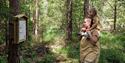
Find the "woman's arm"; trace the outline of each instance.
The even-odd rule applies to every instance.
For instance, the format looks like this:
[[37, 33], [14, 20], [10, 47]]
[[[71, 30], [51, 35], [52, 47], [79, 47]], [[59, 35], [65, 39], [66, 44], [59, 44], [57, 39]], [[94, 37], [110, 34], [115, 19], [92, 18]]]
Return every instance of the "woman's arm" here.
[[94, 46], [99, 39], [99, 35], [98, 31], [93, 31], [92, 34], [89, 30], [88, 32], [90, 41]]

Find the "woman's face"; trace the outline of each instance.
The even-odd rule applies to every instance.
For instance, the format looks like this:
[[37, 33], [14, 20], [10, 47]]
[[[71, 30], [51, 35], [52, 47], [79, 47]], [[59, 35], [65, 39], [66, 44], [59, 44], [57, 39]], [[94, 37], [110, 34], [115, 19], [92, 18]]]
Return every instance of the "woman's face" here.
[[91, 16], [95, 15], [93, 14], [95, 13], [91, 10], [87, 13]]
[[93, 7], [92, 9], [89, 9], [88, 14], [91, 16], [95, 16], [96, 15], [96, 11]]

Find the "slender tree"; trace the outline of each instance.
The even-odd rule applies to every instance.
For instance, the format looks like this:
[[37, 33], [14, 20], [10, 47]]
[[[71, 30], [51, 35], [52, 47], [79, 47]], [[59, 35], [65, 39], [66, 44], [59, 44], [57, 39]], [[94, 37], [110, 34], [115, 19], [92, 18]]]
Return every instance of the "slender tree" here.
[[33, 31], [36, 41], [38, 37], [38, 27], [39, 15], [39, 0], [34, 0], [35, 10], [34, 8], [33, 17]]
[[117, 19], [116, 21], [117, 17], [117, 1], [115, 0], [114, 7], [114, 30], [116, 30], [116, 23]]
[[89, 4], [89, 0], [84, 0], [84, 17], [86, 17], [88, 13], [88, 10], [90, 5]]
[[67, 19], [67, 29], [66, 30], [67, 34], [67, 38], [65, 39], [70, 40], [72, 39], [72, 0], [67, 0], [66, 5], [67, 3], [67, 11], [66, 15]]

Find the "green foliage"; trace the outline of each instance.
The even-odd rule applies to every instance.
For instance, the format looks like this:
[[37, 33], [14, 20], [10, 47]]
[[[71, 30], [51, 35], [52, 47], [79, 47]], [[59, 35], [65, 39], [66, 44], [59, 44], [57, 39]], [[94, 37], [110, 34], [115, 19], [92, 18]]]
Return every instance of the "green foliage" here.
[[107, 32], [103, 32], [101, 36], [100, 42], [101, 44], [101, 48], [100, 59], [100, 63], [124, 63], [125, 62], [124, 57], [125, 59], [125, 54], [124, 50], [125, 46], [123, 44], [125, 40], [125, 36], [124, 38], [125, 33], [115, 33], [117, 34]]
[[3, 28], [1, 28], [0, 33], [0, 44], [3, 44], [5, 41], [5, 36], [4, 38], [5, 33], [5, 29]]
[[76, 33], [74, 32], [79, 32], [80, 25], [83, 23], [83, 14], [84, 16], [83, 11], [83, 0], [73, 0], [73, 7], [72, 12], [73, 10], [72, 14], [73, 14], [72, 18], [73, 26], [73, 32]]
[[77, 59], [78, 61], [80, 56], [79, 54], [81, 52], [79, 51], [80, 49], [79, 48], [79, 43], [78, 45], [74, 44], [76, 45], [71, 44], [70, 46], [69, 44], [68, 51], [68, 57]]
[[9, 11], [8, 4], [7, 0], [0, 0], [0, 19], [3, 18], [7, 17], [5, 18], [7, 18], [9, 13], [8, 14]]
[[4, 56], [0, 56], [0, 63], [7, 63], [7, 58], [4, 54]]
[[5, 41], [6, 34], [6, 30], [7, 28], [6, 27], [9, 14], [8, 12], [9, 12], [8, 4], [7, 0], [0, 0], [0, 44], [5, 43], [6, 39]]
[[36, 63], [54, 63], [55, 62], [55, 58], [57, 58], [53, 55], [55, 54], [49, 54], [45, 55], [45, 57], [40, 61]]
[[54, 37], [58, 36], [60, 36], [58, 35], [63, 33], [64, 35], [64, 31], [65, 25], [64, 26], [65, 20], [65, 5], [64, 7], [65, 1], [53, 0], [48, 1], [42, 0], [41, 3], [43, 4], [39, 4], [42, 6], [40, 7], [41, 11], [40, 9], [41, 14], [40, 19], [41, 19], [39, 28], [43, 29], [41, 30], [40, 31], [44, 30], [43, 31], [43, 41], [51, 41], [49, 40], [53, 41]]
[[[65, 38], [66, 32], [66, 24], [67, 26], [66, 17], [66, 0], [39, 0], [39, 5], [38, 3], [39, 11], [39, 18], [37, 22], [38, 24], [39, 38], [42, 39], [42, 43], [52, 44], [56, 44], [58, 46], [63, 46], [62, 42], [66, 42], [64, 40]], [[31, 61], [35, 61], [38, 63], [54, 63], [57, 58], [56, 56], [59, 55], [64, 55], [67, 60], [67, 61], [70, 60], [70, 62], [63, 62], [66, 63], [71, 63], [71, 62], [78, 63], [79, 61], [79, 42], [77, 34], [79, 31], [80, 25], [82, 24], [83, 20], [83, 0], [73, 0], [72, 19], [73, 32], [72, 33], [72, 41], [69, 42], [65, 48], [61, 47], [58, 49], [56, 53], [49, 53], [45, 54], [45, 58], [44, 56], [40, 61], [35, 60], [37, 59], [37, 55], [32, 48], [26, 48], [24, 53], [22, 50], [23, 54], [21, 59], [21, 63], [31, 63]], [[100, 63], [125, 63], [125, 50], [124, 52], [125, 46], [125, 33], [121, 33], [125, 31], [124, 29], [125, 25], [124, 26], [125, 16], [124, 18], [125, 12], [124, 14], [125, 9], [124, 6], [125, 8], [124, 0], [118, 0], [117, 7], [117, 30], [119, 30], [115, 33], [106, 32], [102, 32], [100, 40], [101, 46]], [[110, 19], [114, 20], [113, 19], [114, 12], [113, 14], [114, 6], [114, 1], [116, 0], [90, 0], [90, 2], [97, 10], [100, 17], [101, 20], [107, 22], [106, 20]], [[35, 5], [34, 0], [20, 0], [20, 13], [25, 13], [28, 17], [28, 31], [29, 35], [28, 39], [28, 45], [25, 45], [25, 46], [30, 47], [29, 43], [32, 44], [33, 40], [34, 40], [32, 36], [33, 34], [33, 14], [35, 9]], [[7, 22], [9, 15], [9, 4], [8, 0], [0, 0], [0, 44], [5, 43], [6, 21]], [[6, 63], [7, 60], [5, 56], [0, 56], [0, 63]], [[31, 57], [29, 58], [25, 55], [29, 54]], [[77, 61], [75, 62], [74, 62], [74, 58]], [[106, 25], [106, 27], [108, 26], [110, 25]], [[25, 47], [23, 46], [21, 46], [21, 47]], [[104, 22], [103, 24], [105, 24]]]
[[102, 49], [101, 52], [100, 59], [100, 63], [124, 63], [125, 62], [124, 57], [125, 59], [124, 55], [125, 57], [125, 53], [118, 49]]

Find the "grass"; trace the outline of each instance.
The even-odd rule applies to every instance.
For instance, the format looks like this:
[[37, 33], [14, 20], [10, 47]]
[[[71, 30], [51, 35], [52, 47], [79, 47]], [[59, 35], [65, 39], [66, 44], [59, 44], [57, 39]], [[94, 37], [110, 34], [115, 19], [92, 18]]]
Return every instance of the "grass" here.
[[[27, 49], [25, 50], [26, 51], [25, 54], [27, 53], [30, 53], [31, 57], [30, 58], [28, 58], [25, 55], [21, 58], [21, 63], [31, 63], [31, 62], [36, 62], [36, 63], [55, 63], [56, 62], [56, 63], [79, 63], [79, 50], [81, 49], [79, 48], [79, 41], [77, 35], [75, 33], [73, 34], [73, 40], [69, 42], [66, 47], [62, 47], [60, 42], [65, 42], [62, 40], [63, 38], [61, 39], [58, 35], [57, 39], [55, 38], [55, 40], [53, 41], [54, 44], [52, 44], [52, 41], [48, 41], [51, 42], [50, 44], [54, 46], [54, 44], [56, 45], [53, 49], [50, 47], [50, 52], [44, 55], [44, 57], [41, 58], [41, 57], [37, 57], [37, 55], [35, 51], [31, 48], [30, 49]], [[125, 45], [124, 44], [125, 44], [125, 33], [110, 33], [110, 32], [103, 32], [101, 33], [101, 37], [100, 37], [100, 44], [101, 44], [101, 53], [100, 53], [100, 59], [99, 59], [99, 63], [125, 63]], [[7, 60], [6, 57], [3, 55], [0, 56], [0, 63], [6, 63], [6, 61]], [[56, 52], [53, 52], [53, 50]], [[62, 35], [61, 35], [62, 36]], [[56, 42], [57, 41], [57, 42]], [[54, 42], [55, 42], [55, 43]]]
[[125, 46], [124, 48], [125, 44], [124, 46], [125, 40], [125, 36], [124, 38], [125, 33], [116, 33], [102, 32], [101, 39], [100, 37], [101, 48], [100, 59], [99, 63], [125, 63], [125, 50], [124, 52]]

